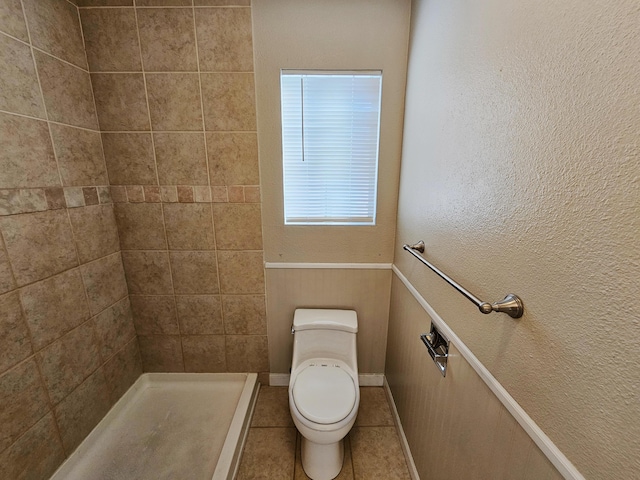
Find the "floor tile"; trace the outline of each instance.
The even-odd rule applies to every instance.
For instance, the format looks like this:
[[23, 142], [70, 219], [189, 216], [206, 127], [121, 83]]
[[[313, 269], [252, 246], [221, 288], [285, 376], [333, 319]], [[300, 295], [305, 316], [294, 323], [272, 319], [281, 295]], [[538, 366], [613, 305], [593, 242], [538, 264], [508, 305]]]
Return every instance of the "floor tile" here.
[[[344, 457], [342, 469], [335, 480], [350, 480], [354, 479], [354, 475], [353, 468], [351, 450], [349, 436], [344, 439]], [[309, 480], [309, 478], [304, 471], [301, 459], [301, 444], [302, 438], [299, 432], [297, 436], [296, 456], [294, 480]]]
[[254, 427], [294, 427], [289, 408], [288, 391], [288, 387], [261, 386], [251, 426]]
[[399, 439], [397, 435], [395, 427], [354, 427], [350, 434], [354, 473], [354, 479], [387, 479], [410, 480], [410, 477]]
[[296, 432], [295, 428], [251, 428], [244, 449], [238, 473], [236, 480], [289, 480], [293, 478], [295, 458]]
[[360, 404], [356, 421], [355, 426], [393, 426], [394, 424], [390, 408], [385, 391], [383, 387], [360, 387]]
[[[261, 386], [247, 442], [245, 446], [237, 480], [260, 479], [282, 479], [309, 480], [302, 466], [301, 455], [301, 447], [302, 437], [293, 426], [288, 404], [288, 387]], [[345, 455], [342, 469], [336, 480], [373, 479], [392, 479], [409, 480], [410, 476], [385, 391], [380, 387], [360, 387], [361, 400], [358, 417], [354, 427], [344, 440]]]

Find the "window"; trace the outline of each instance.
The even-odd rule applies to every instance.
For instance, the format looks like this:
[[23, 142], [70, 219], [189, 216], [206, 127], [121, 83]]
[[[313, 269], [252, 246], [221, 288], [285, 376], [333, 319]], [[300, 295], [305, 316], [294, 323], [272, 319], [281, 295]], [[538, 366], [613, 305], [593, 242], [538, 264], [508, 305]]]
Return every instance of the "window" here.
[[283, 70], [281, 74], [284, 204], [285, 224], [322, 225], [375, 225], [376, 210], [378, 157], [382, 72], [328, 72]]

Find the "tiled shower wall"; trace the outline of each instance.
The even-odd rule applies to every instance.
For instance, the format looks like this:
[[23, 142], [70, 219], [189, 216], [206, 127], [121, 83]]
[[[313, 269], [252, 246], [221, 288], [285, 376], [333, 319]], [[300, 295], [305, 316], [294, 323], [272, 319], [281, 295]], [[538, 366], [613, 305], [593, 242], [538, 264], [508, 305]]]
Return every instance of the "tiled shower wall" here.
[[0, 0], [0, 478], [47, 478], [75, 448], [142, 371], [130, 309], [115, 218], [109, 194], [108, 181], [77, 7], [64, 0]]
[[268, 367], [259, 178], [257, 151], [250, 2], [192, 0], [136, 1], [85, 1], [80, 2], [80, 12], [97, 111], [135, 325], [145, 371], [229, 372], [240, 371], [268, 372]]

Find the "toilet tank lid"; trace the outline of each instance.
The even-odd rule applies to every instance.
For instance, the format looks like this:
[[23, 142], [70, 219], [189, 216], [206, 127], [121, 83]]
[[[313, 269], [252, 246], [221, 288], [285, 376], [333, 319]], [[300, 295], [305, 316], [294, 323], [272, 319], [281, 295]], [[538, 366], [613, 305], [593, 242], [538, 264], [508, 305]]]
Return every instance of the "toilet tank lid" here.
[[296, 309], [294, 315], [293, 326], [294, 330], [325, 329], [340, 330], [353, 333], [357, 333], [358, 328], [357, 321], [357, 313], [353, 310], [325, 309]]

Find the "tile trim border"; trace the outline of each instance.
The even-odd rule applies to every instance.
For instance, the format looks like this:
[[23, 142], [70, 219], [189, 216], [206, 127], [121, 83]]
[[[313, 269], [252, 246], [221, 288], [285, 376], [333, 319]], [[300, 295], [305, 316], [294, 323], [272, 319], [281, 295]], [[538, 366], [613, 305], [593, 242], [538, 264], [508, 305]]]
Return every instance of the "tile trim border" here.
[[[119, 203], [234, 203], [261, 204], [260, 185], [237, 185], [221, 186], [187, 185], [99, 185], [97, 186], [58, 186], [27, 188], [0, 188], [0, 216], [5, 216], [59, 209]], [[332, 264], [325, 264], [330, 266], [317, 268], [337, 268]], [[366, 266], [353, 268], [374, 268], [361, 264], [353, 264]], [[387, 269], [391, 269], [391, 264], [384, 264]], [[297, 268], [314, 268], [305, 266]], [[303, 265], [316, 265], [314, 264], [299, 264]], [[296, 268], [291, 266], [282, 268]]]
[[110, 185], [110, 191], [113, 203], [248, 203], [257, 204], [261, 203], [260, 185], [216, 185], [212, 186], [204, 185], [139, 185]]
[[526, 412], [461, 340], [403, 274], [394, 263], [392, 270], [443, 333], [456, 347], [461, 354], [529, 436], [564, 478], [568, 480], [585, 480], [585, 478]]
[[74, 208], [88, 206], [110, 204], [112, 203], [110, 187], [102, 184], [102, 186], [68, 186], [62, 187], [58, 186], [37, 188], [0, 188], [0, 216], [4, 216], [45, 211], [66, 208]]

